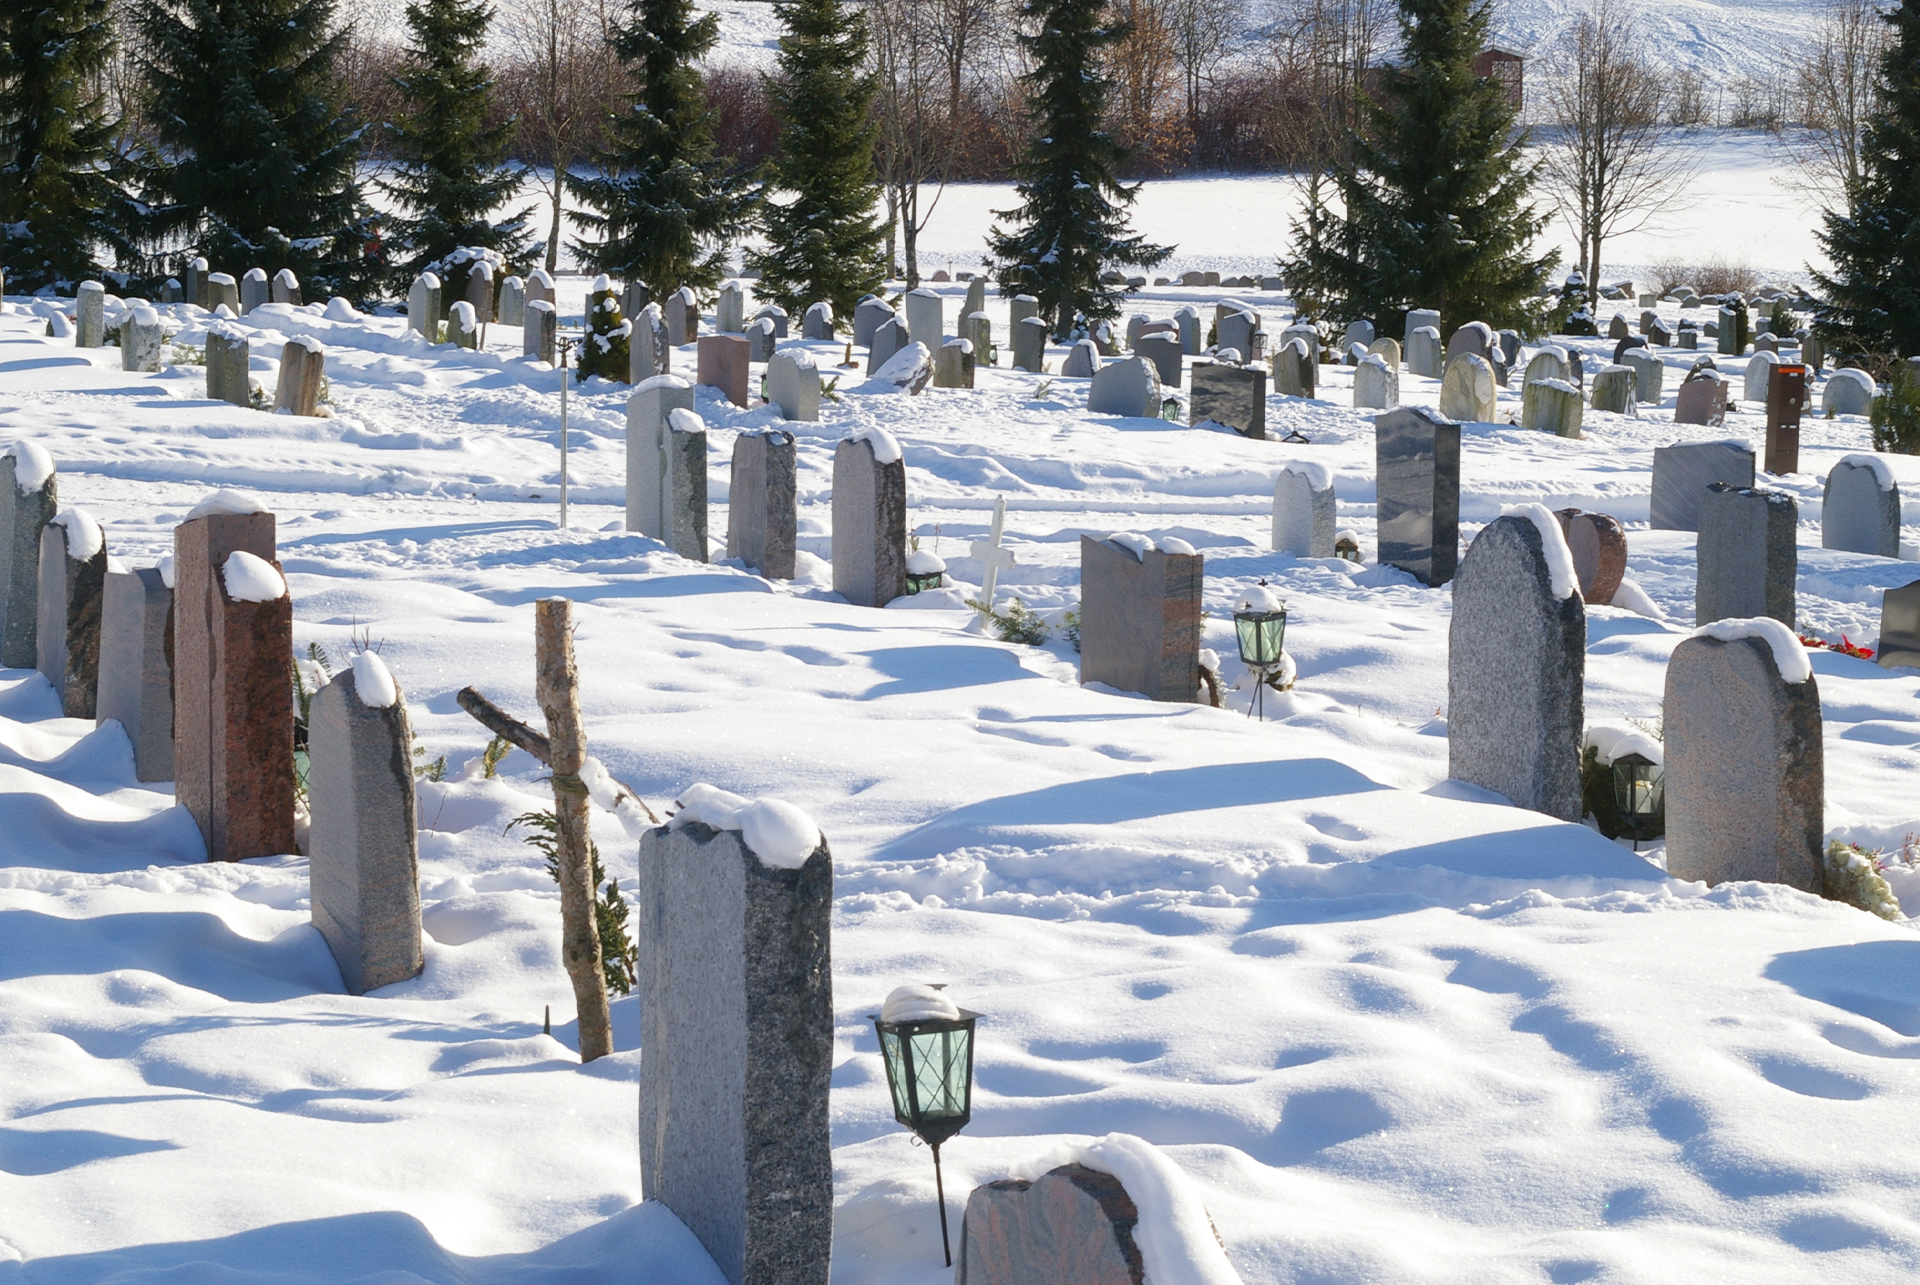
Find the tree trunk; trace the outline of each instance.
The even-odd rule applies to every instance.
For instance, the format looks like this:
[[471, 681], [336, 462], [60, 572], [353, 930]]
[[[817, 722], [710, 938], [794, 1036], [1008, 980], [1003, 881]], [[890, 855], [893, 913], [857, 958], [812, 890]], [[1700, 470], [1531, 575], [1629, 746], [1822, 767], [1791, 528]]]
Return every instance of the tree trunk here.
[[557, 167], [554, 177], [553, 212], [545, 259], [545, 268], [550, 276], [557, 272], [557, 258], [558, 246], [562, 233], [562, 224], [563, 180], [560, 171]]
[[595, 914], [589, 850], [589, 798], [579, 775], [587, 754], [571, 635], [571, 601], [563, 597], [536, 601], [536, 696], [548, 722], [555, 807], [558, 861], [562, 899], [563, 960], [576, 996], [580, 1052], [583, 1064], [613, 1051], [609, 1008]]
[[905, 260], [906, 280], [909, 289], [917, 288], [920, 284], [917, 252], [918, 222], [918, 183], [910, 181], [901, 185], [901, 210]]

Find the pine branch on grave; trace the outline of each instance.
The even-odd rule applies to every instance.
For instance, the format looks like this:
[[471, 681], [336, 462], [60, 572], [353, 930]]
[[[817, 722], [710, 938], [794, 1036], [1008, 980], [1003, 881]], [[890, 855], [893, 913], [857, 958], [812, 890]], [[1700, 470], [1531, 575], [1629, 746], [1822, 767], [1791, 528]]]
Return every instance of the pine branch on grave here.
[[[607, 879], [596, 844], [589, 840], [589, 853], [592, 885], [595, 890], [593, 909], [601, 950], [603, 969], [608, 989], [623, 995], [629, 994], [637, 976], [637, 945], [628, 933], [629, 909], [615, 880]], [[520, 825], [527, 829], [522, 841], [543, 854], [547, 871], [558, 885], [560, 881], [557, 818], [551, 810], [524, 813], [508, 823], [507, 834]]]

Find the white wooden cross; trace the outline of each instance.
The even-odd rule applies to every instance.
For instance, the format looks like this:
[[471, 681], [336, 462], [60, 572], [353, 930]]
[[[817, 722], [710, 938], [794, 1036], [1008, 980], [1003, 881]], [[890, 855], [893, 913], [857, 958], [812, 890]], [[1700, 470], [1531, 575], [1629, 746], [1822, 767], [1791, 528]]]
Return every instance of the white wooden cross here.
[[989, 539], [972, 541], [969, 554], [983, 563], [985, 569], [982, 587], [982, 600], [988, 608], [992, 609], [998, 572], [1003, 568], [1010, 568], [1016, 563], [1013, 554], [1001, 546], [1006, 510], [1006, 499], [997, 496]]

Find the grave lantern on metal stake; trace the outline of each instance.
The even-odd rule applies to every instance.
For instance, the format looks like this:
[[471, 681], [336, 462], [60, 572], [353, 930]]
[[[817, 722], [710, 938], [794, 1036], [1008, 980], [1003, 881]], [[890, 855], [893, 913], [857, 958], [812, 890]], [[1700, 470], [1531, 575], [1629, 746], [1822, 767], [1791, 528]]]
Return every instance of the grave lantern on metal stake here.
[[1248, 712], [1251, 717], [1257, 707], [1264, 722], [1264, 693], [1269, 673], [1280, 669], [1284, 659], [1283, 646], [1287, 615], [1284, 602], [1274, 595], [1263, 580], [1253, 589], [1248, 591], [1233, 616], [1240, 659], [1256, 677], [1256, 688]]
[[1620, 755], [1614, 759], [1611, 768], [1614, 796], [1619, 824], [1638, 850], [1638, 843], [1664, 836], [1664, 767], [1635, 752]]
[[568, 358], [574, 342], [570, 337], [558, 339], [560, 390], [560, 435], [561, 457], [560, 482], [560, 529], [567, 529], [569, 524], [568, 417]]
[[958, 1008], [935, 986], [909, 985], [896, 988], [889, 996], [880, 1015], [872, 1017], [881, 1047], [896, 1118], [932, 1150], [946, 1266], [952, 1263], [939, 1154], [940, 1146], [970, 1122], [974, 1027], [979, 1014]]

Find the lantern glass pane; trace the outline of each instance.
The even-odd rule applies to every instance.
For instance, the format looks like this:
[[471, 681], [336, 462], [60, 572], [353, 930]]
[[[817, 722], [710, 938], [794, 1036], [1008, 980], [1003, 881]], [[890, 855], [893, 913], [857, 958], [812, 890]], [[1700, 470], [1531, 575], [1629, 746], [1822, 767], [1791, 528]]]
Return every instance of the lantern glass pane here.
[[1242, 662], [1250, 666], [1267, 667], [1278, 665], [1281, 656], [1286, 619], [1285, 611], [1275, 612], [1250, 612], [1236, 613], [1234, 617], [1238, 647]]
[[901, 1038], [897, 1033], [883, 1029], [880, 1034], [882, 1049], [897, 1118], [907, 1120], [911, 1118], [912, 1104], [908, 1089], [907, 1072]]
[[919, 1119], [926, 1120], [963, 1115], [968, 1111], [968, 1052], [970, 1033], [964, 1029], [920, 1032], [910, 1035], [914, 1080], [918, 1093]]

